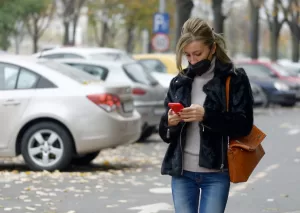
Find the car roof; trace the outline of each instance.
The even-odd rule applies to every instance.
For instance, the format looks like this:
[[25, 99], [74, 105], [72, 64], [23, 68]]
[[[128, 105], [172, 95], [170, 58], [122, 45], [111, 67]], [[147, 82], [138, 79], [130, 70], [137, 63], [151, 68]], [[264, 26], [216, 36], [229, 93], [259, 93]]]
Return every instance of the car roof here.
[[44, 60], [42, 59], [38, 59], [31, 56], [21, 55], [6, 54], [0, 57], [0, 63], [5, 63], [21, 67], [32, 71], [38, 74], [39, 75], [44, 77], [52, 81], [55, 81], [55, 85], [56, 84], [60, 87], [69, 86], [70, 84], [75, 85], [79, 84], [75, 81], [76, 80], [70, 78], [59, 72], [54, 69], [49, 68], [45, 66], [36, 62]]
[[58, 48], [55, 48], [50, 50], [44, 51], [34, 54], [36, 56], [42, 55], [45, 54], [45, 55], [50, 54], [67, 52], [68, 53], [72, 53], [82, 55], [86, 55], [98, 53], [127, 53], [124, 51], [119, 49], [103, 47], [99, 48], [101, 47], [62, 47]]
[[36, 63], [37, 61], [37, 59], [33, 57], [25, 55], [19, 55], [9, 54], [5, 54], [0, 56], [0, 62], [4, 63], [13, 64], [19, 64], [17, 65], [26, 67], [30, 64], [31, 65]]
[[103, 61], [99, 60], [83, 59], [67, 58], [69, 59], [56, 59], [53, 61], [62, 62], [74, 63], [89, 64], [101, 66], [112, 67], [119, 67], [128, 64], [135, 63], [139, 63], [135, 60], [121, 60], [111, 61], [107, 60]]

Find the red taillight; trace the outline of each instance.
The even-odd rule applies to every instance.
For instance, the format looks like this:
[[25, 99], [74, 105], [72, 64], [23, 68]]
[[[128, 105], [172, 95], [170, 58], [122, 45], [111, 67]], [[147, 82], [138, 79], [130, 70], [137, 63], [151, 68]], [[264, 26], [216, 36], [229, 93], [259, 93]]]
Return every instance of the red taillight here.
[[142, 95], [146, 94], [146, 90], [139, 88], [133, 88], [132, 90], [132, 94], [137, 95]]
[[112, 112], [113, 111], [119, 107], [121, 106], [121, 102], [118, 96], [110, 94], [91, 94], [93, 95], [88, 95], [87, 98], [97, 105], [99, 106], [108, 112]]

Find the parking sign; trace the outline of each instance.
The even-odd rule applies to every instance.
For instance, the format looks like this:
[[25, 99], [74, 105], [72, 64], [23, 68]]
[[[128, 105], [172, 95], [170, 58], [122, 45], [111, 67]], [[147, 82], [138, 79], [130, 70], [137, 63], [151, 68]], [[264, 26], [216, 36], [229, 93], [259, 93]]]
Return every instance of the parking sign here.
[[153, 17], [153, 34], [159, 33], [168, 34], [169, 32], [170, 18], [168, 13], [155, 13]]

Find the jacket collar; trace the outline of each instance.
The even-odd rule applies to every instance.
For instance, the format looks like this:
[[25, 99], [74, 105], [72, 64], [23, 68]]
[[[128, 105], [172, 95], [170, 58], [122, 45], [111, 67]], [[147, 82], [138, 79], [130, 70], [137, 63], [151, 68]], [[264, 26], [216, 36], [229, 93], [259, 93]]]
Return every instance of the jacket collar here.
[[214, 75], [215, 73], [215, 77], [225, 78], [226, 77], [232, 75], [236, 75], [234, 68], [234, 64], [232, 63], [225, 63], [221, 62], [218, 58], [216, 61]]
[[[214, 73], [214, 77], [222, 78], [226, 78], [228, 76], [232, 75], [236, 75], [235, 68], [233, 63], [223, 63], [218, 59], [216, 58], [215, 62]], [[193, 81], [193, 79], [189, 78], [187, 74], [188, 74], [189, 69], [187, 68], [183, 70], [184, 75], [180, 73], [178, 76], [180, 80], [181, 79], [185, 81]]]

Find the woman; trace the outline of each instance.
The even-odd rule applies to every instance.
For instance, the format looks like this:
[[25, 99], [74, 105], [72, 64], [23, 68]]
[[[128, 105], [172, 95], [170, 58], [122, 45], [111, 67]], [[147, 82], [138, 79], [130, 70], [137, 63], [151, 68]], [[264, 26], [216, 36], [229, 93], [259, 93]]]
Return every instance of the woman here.
[[[207, 23], [198, 18], [191, 18], [185, 22], [176, 50], [177, 64], [180, 73], [171, 81], [168, 93], [165, 101], [166, 113], [162, 116], [159, 128], [159, 134], [164, 141], [170, 144], [163, 161], [161, 172], [172, 176], [172, 194], [176, 213], [224, 213], [229, 193], [230, 183], [227, 161], [227, 155], [228, 137], [236, 137], [245, 136], [249, 134], [253, 124], [253, 98], [249, 80], [243, 69], [236, 69], [225, 51], [225, 43], [222, 37], [213, 31]], [[228, 76], [231, 76], [229, 102], [229, 110], [227, 113], [225, 83]], [[180, 103], [185, 107], [180, 113], [174, 113], [167, 105], [172, 102]], [[187, 69], [182, 69], [181, 65], [183, 54], [187, 58], [189, 65]]]

